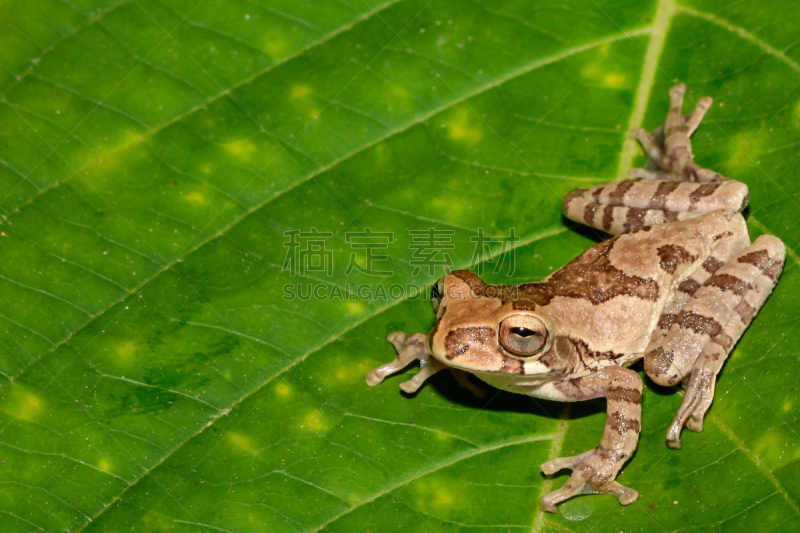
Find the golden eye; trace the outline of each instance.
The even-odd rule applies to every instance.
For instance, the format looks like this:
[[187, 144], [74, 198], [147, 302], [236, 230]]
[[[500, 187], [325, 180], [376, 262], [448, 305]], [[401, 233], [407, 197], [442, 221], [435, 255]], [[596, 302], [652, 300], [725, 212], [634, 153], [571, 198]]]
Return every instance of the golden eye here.
[[499, 339], [504, 348], [513, 354], [519, 356], [526, 357], [534, 355], [541, 351], [545, 344], [547, 339], [547, 330], [543, 322], [539, 319], [531, 315], [523, 314], [509, 316], [501, 322]]

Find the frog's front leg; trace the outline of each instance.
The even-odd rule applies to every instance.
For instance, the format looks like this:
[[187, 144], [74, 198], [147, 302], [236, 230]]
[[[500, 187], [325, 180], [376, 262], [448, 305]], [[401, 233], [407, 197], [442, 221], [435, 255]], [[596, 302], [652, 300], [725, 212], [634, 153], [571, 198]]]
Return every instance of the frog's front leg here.
[[464, 388], [477, 397], [482, 397], [486, 392], [468, 380], [467, 373], [461, 370], [448, 367], [431, 356], [426, 343], [426, 335], [421, 333], [414, 334], [408, 337], [402, 331], [396, 331], [388, 334], [387, 339], [397, 350], [398, 356], [391, 362], [371, 370], [366, 374], [366, 383], [372, 387], [379, 385], [386, 377], [405, 368], [416, 360], [420, 360], [420, 370], [412, 379], [398, 385], [405, 393], [414, 393], [433, 375], [446, 368], [450, 370], [460, 387]]
[[567, 401], [577, 401], [603, 397], [607, 398], [607, 420], [603, 436], [598, 447], [576, 456], [560, 458], [541, 464], [544, 474], [552, 474], [564, 468], [572, 469], [573, 473], [562, 487], [541, 497], [540, 504], [543, 510], [555, 513], [557, 504], [575, 495], [595, 493], [614, 494], [623, 505], [630, 504], [637, 499], [639, 493], [618, 483], [615, 479], [618, 472], [625, 462], [631, 457], [637, 446], [641, 421], [642, 381], [639, 375], [631, 369], [611, 365], [579, 378], [547, 384], [555, 393]]

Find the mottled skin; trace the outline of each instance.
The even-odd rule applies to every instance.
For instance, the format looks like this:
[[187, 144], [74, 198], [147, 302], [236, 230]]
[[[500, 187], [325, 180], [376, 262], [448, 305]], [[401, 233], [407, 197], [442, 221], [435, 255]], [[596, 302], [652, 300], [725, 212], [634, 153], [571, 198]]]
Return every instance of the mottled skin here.
[[470, 271], [454, 271], [437, 282], [431, 297], [437, 320], [429, 335], [394, 333], [388, 337], [399, 353], [397, 360], [369, 372], [366, 383], [373, 386], [415, 360], [421, 360], [423, 370], [400, 387], [411, 393], [439, 369], [450, 368], [464, 386], [472, 387], [462, 371], [470, 372], [496, 388], [556, 401], [576, 401], [605, 397], [607, 401], [607, 423], [599, 446], [582, 454], [550, 461], [540, 467], [548, 475], [566, 467], [574, 471], [564, 486], [541, 497], [542, 509], [555, 513], [558, 502], [582, 493], [613, 493], [623, 505], [634, 501], [639, 493], [614, 481], [618, 471], [634, 452], [640, 431], [642, 378], [627, 367], [643, 357], [646, 375], [662, 386], [682, 382], [687, 392], [667, 434], [667, 446], [680, 449], [680, 429], [701, 431], [704, 416], [711, 403], [717, 374], [733, 347], [775, 285], [783, 265], [786, 250], [779, 239], [763, 234], [752, 245], [741, 212], [748, 203], [747, 186], [694, 164], [689, 139], [711, 104], [711, 98], [701, 98], [691, 115], [682, 115], [685, 86], [679, 83], [670, 90], [671, 107], [664, 125], [651, 134], [641, 129], [634, 132], [648, 154], [648, 169], [633, 169], [627, 180], [572, 191], [562, 203], [565, 216], [613, 235], [541, 281], [514, 286], [488, 285]]

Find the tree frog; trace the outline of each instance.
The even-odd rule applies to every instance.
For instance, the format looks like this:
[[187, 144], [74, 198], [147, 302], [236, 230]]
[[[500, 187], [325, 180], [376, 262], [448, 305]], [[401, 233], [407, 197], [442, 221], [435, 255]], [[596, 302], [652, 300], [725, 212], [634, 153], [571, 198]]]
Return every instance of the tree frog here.
[[427, 335], [395, 332], [387, 337], [399, 354], [394, 361], [370, 371], [365, 378], [370, 387], [377, 385], [387, 376], [419, 359], [422, 370], [400, 387], [414, 393], [428, 377], [447, 367], [464, 386], [475, 388], [466, 378], [467, 372], [496, 388], [550, 400], [571, 402], [603, 397], [607, 400], [607, 421], [599, 446], [579, 455], [552, 460], [540, 465], [546, 475], [568, 468], [573, 471], [563, 486], [540, 497], [542, 510], [556, 512], [557, 504], [573, 496], [590, 493], [614, 494], [623, 506], [637, 500], [638, 492], [615, 481], [618, 472], [635, 450], [640, 432], [643, 379], [628, 366], [642, 358], [645, 375], [661, 386], [683, 384], [686, 393], [665, 438], [669, 448], [681, 448], [680, 430], [702, 431], [704, 415], [712, 402], [716, 378], [731, 350], [771, 292], [781, 272], [786, 250], [779, 238], [762, 234], [751, 244], [743, 215], [749, 199], [747, 186], [694, 163], [690, 140], [713, 101], [702, 97], [688, 116], [682, 110], [686, 86], [680, 83], [669, 90], [670, 106], [665, 123], [651, 133], [641, 129], [632, 132], [648, 155], [647, 167], [632, 169], [625, 180], [574, 190], [563, 199], [562, 211], [567, 218], [613, 235], [540, 281], [513, 286], [488, 284], [469, 271], [452, 271], [436, 282], [430, 294], [436, 323]]

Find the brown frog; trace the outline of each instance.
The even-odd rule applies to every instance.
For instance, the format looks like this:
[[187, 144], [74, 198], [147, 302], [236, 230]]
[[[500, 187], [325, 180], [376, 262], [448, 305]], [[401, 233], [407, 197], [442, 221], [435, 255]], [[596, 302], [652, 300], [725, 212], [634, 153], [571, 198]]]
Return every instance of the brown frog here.
[[648, 154], [648, 168], [633, 169], [626, 180], [571, 191], [562, 203], [566, 217], [615, 236], [594, 246], [542, 281], [512, 286], [487, 284], [470, 271], [453, 271], [433, 286], [430, 299], [437, 319], [429, 335], [394, 332], [387, 337], [400, 355], [392, 362], [370, 371], [365, 379], [371, 387], [418, 359], [422, 370], [400, 387], [413, 393], [435, 372], [449, 367], [462, 385], [473, 388], [464, 371], [499, 389], [557, 401], [577, 401], [606, 397], [608, 418], [600, 445], [582, 454], [546, 462], [540, 468], [548, 475], [565, 468], [574, 470], [564, 486], [541, 497], [541, 508], [554, 513], [558, 503], [577, 494], [598, 493], [614, 494], [624, 506], [636, 500], [638, 492], [615, 481], [616, 474], [636, 449], [641, 424], [642, 377], [627, 367], [643, 357], [645, 373], [660, 386], [683, 383], [686, 393], [666, 437], [667, 446], [679, 449], [681, 428], [701, 432], [704, 416], [713, 399], [716, 377], [733, 347], [773, 289], [784, 265], [785, 247], [778, 238], [764, 234], [751, 243], [742, 213], [748, 202], [747, 186], [694, 164], [690, 140], [713, 101], [705, 96], [688, 116], [681, 113], [686, 86], [679, 84], [670, 89], [670, 108], [665, 124], [651, 134], [641, 129], [633, 132]]

